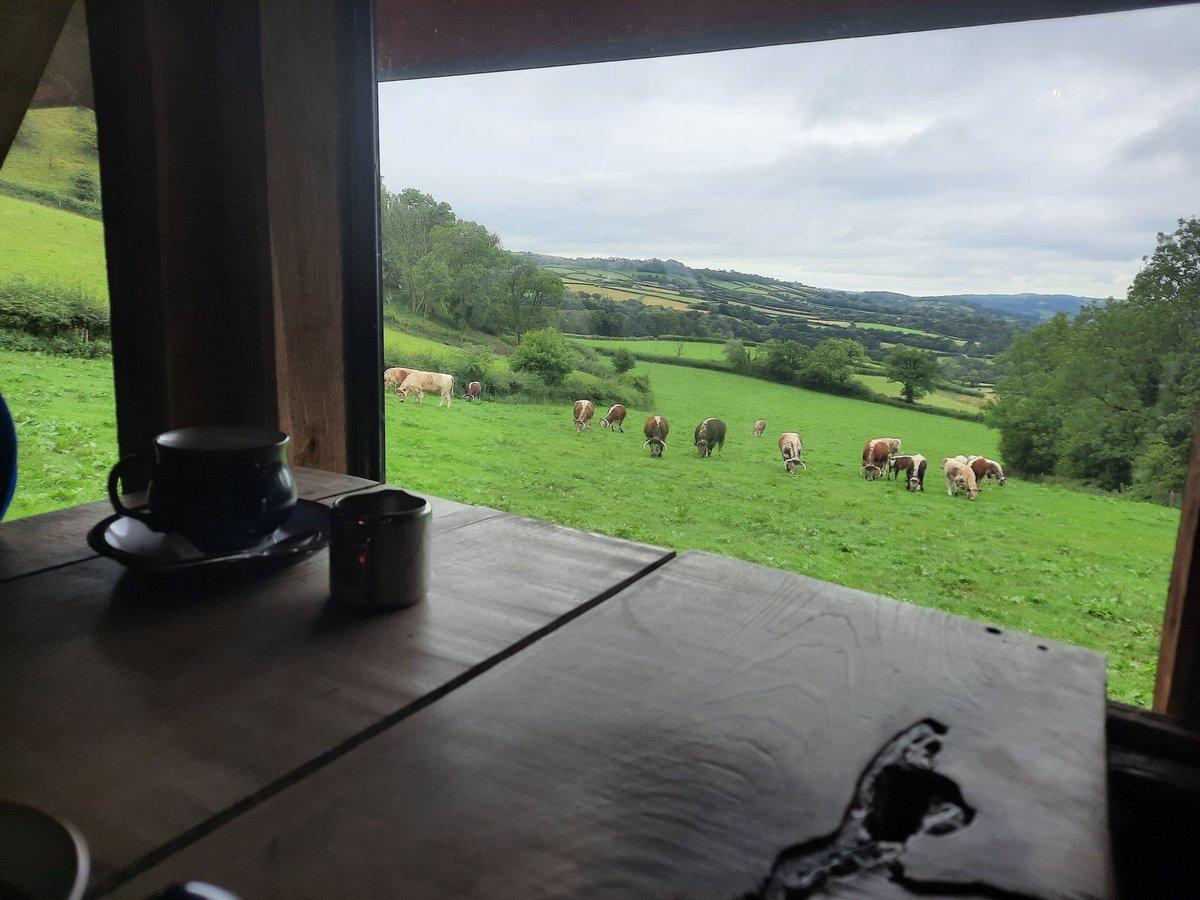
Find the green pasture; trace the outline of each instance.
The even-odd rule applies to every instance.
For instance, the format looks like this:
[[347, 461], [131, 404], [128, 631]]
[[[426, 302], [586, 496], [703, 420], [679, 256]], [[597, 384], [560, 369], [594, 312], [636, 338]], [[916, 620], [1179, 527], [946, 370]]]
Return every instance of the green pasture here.
[[[917, 401], [917, 406], [929, 406], [951, 410], [978, 413], [986, 403], [986, 398], [973, 396], [939, 388]], [[886, 375], [857, 374], [855, 379], [882, 396], [898, 399], [902, 398], [902, 385], [897, 382], [888, 382]]]
[[111, 359], [88, 360], [0, 350], [0, 389], [13, 416], [18, 442], [18, 486], [5, 518], [15, 518], [105, 498], [107, 473], [118, 457]]
[[[868, 322], [858, 322], [856, 319], [856, 327], [868, 330], [874, 330], [889, 331], [935, 338], [946, 336], [922, 330], [888, 324]], [[949, 339], [956, 340], [954, 337]]]
[[432, 354], [440, 356], [445, 354], [448, 349], [446, 344], [430, 338], [403, 332], [393, 328], [385, 328], [383, 336], [385, 357], [390, 358], [394, 355], [402, 359], [417, 354]]
[[19, 133], [0, 171], [0, 178], [33, 187], [60, 192], [69, 192], [72, 177], [81, 173], [96, 176], [98, 162], [95, 153], [95, 117], [90, 110], [78, 108], [50, 108], [27, 111]]
[[66, 211], [0, 194], [0, 281], [19, 274], [31, 281], [46, 281], [71, 286], [80, 285], [101, 302], [106, 302], [108, 294], [102, 222]]
[[[658, 403], [654, 410], [633, 409], [625, 434], [595, 428], [576, 436], [569, 407], [455, 403], [449, 411], [432, 405], [386, 403], [388, 479], [393, 483], [471, 503], [675, 548], [699, 548], [803, 574], [1100, 651], [1109, 654], [1110, 697], [1146, 706], [1151, 697], [1165, 594], [1178, 519], [1176, 510], [1011, 479], [1006, 487], [986, 486], [976, 501], [949, 497], [937, 468], [942, 456], [975, 453], [996, 456], [996, 433], [979, 424], [835, 397], [716, 372], [641, 362], [639, 369], [651, 375]], [[933, 462], [923, 494], [908, 493], [898, 481], [867, 482], [859, 476], [861, 445], [872, 436], [901, 437], [906, 450], [921, 451]], [[730, 434], [722, 456], [701, 461], [692, 448], [692, 430], [701, 419], [712, 414], [726, 419]], [[651, 413], [665, 415], [673, 425], [665, 457], [656, 461], [643, 451], [640, 424]], [[788, 477], [774, 441], [784, 429], [803, 434], [809, 471]], [[755, 417], [767, 419], [767, 436], [756, 440], [749, 435]]]
[[585, 346], [611, 350], [626, 349], [635, 355], [643, 355], [674, 357], [685, 359], [725, 363], [724, 343], [681, 341], [683, 342], [658, 340], [634, 341], [618, 339], [588, 339], [571, 337], [570, 342]]
[[[632, 409], [625, 434], [598, 428], [575, 435], [570, 406], [455, 401], [451, 409], [384, 398], [388, 480], [399, 485], [568, 525], [685, 550], [699, 548], [803, 574], [1108, 653], [1111, 698], [1144, 706], [1150, 702], [1165, 595], [1179, 513], [1167, 508], [1012, 479], [1004, 489], [988, 484], [975, 502], [947, 496], [937, 466], [944, 455], [997, 452], [996, 433], [979, 424], [827, 395], [723, 373], [640, 361], [637, 370], [651, 376], [657, 401], [655, 409]], [[0, 351], [0, 387], [14, 413], [20, 446], [20, 481], [10, 518], [104, 498], [106, 474], [117, 454], [110, 363]], [[865, 482], [859, 474], [862, 443], [875, 436], [901, 437], [905, 451], [923, 452], [932, 462], [924, 494], [908, 493], [898, 481]], [[730, 430], [722, 456], [701, 461], [692, 447], [692, 430], [703, 417], [724, 417]], [[673, 423], [665, 457], [656, 461], [643, 451], [640, 423], [653, 412]], [[775, 444], [784, 429], [803, 434], [809, 471], [787, 476]], [[753, 420], [766, 418], [767, 436], [751, 438]]]

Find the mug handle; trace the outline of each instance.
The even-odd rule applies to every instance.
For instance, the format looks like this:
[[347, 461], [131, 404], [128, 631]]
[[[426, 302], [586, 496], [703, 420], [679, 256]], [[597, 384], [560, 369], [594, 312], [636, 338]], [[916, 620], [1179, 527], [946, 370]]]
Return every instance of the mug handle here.
[[134, 507], [127, 507], [122, 503], [117, 489], [118, 481], [122, 476], [122, 472], [132, 465], [140, 466], [152, 474], [152, 467], [139, 457], [131, 455], [123, 458], [114, 465], [109, 474], [107, 488], [110, 501], [117, 514], [136, 518], [148, 524], [151, 522], [149, 506], [145, 504]]

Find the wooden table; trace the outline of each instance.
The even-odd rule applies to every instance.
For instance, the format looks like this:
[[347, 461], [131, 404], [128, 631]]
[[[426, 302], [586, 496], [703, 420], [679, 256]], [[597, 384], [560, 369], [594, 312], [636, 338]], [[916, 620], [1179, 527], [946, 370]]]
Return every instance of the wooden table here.
[[[839, 896], [1103, 897], [1112, 895], [1105, 792], [1104, 659], [1094, 654], [798, 576], [703, 553], [684, 554], [435, 499], [435, 564], [428, 602], [388, 615], [358, 616], [326, 604], [327, 552], [254, 578], [164, 586], [75, 548], [18, 560], [25, 542], [84, 533], [105, 511], [91, 506], [0, 526], [0, 795], [32, 803], [80, 825], [96, 858], [90, 896], [145, 898], [175, 880], [206, 879], [245, 897], [801, 897], [806, 879]], [[323, 499], [370, 483], [301, 471], [306, 495]]]

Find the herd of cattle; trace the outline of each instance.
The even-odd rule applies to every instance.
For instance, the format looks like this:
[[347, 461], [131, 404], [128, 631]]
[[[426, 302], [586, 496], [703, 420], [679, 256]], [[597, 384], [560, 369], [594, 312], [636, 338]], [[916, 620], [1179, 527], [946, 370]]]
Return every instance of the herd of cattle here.
[[[894, 479], [904, 472], [909, 491], [923, 491], [927, 460], [923, 454], [901, 454], [901, 440], [897, 438], [873, 438], [866, 443], [863, 450], [861, 474], [869, 481], [889, 475]], [[982, 456], [958, 456], [942, 458], [942, 468], [946, 478], [948, 494], [952, 496], [965, 492], [972, 501], [978, 496], [980, 483], [990, 478], [1002, 486], [1007, 483], [1002, 467], [998, 462]]]
[[[861, 474], [870, 482], [890, 475], [893, 480], [903, 473], [909, 491], [923, 491], [928, 461], [921, 453], [901, 453], [901, 440], [897, 438], [872, 438], [863, 447]], [[942, 466], [950, 497], [965, 492], [972, 501], [978, 496], [980, 484], [990, 478], [1003, 486], [1006, 482], [1001, 464], [982, 456], [960, 456], [942, 458]], [[449, 409], [453, 397], [454, 380], [452, 375], [395, 367], [384, 371], [384, 387], [395, 392], [402, 403], [409, 394], [415, 394], [417, 403], [423, 402], [425, 393], [436, 391]], [[715, 449], [719, 454], [723, 451], [727, 430], [726, 423], [718, 418], [710, 417], [703, 420], [694, 430], [693, 441], [700, 457], [707, 459]], [[646, 419], [643, 430], [646, 440], [642, 447], [657, 459], [664, 453], [670, 425], [665, 417], [654, 414]], [[779, 435], [778, 445], [787, 473], [792, 474], [801, 467], [807, 472], [807, 464], [802, 460], [803, 442], [799, 433], [785, 432]], [[595, 414], [595, 404], [589, 400], [577, 400], [573, 406], [573, 419], [576, 432], [581, 433], [590, 427]], [[600, 427], [624, 433], [623, 423], [628, 412], [623, 404], [614, 404], [600, 421]], [[482, 385], [474, 380], [468, 384], [462, 398], [469, 402], [482, 396]], [[762, 438], [766, 428], [766, 421], [758, 418], [753, 425], [752, 436]]]

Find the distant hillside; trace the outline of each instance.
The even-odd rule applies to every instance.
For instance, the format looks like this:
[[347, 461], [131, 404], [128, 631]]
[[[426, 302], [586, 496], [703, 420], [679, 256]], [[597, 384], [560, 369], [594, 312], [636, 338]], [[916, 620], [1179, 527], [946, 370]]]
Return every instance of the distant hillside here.
[[914, 296], [888, 291], [849, 291], [817, 287], [758, 275], [728, 270], [696, 269], [676, 260], [604, 258], [566, 258], [534, 253], [521, 253], [544, 267], [613, 273], [617, 276], [639, 273], [667, 279], [680, 291], [695, 290], [697, 299], [731, 299], [746, 300], [733, 294], [743, 292], [765, 296], [796, 307], [829, 305], [839, 310], [860, 309], [864, 311], [906, 314], [915, 311], [962, 315], [978, 313], [1040, 321], [1059, 311], [1073, 313], [1094, 299], [1070, 295], [1025, 293], [1009, 295], [981, 294]]
[[914, 297], [894, 292], [836, 290], [735, 271], [692, 268], [674, 259], [575, 259], [528, 253], [521, 255], [559, 275], [567, 289], [587, 299], [588, 310], [603, 302], [618, 312], [628, 302], [680, 311], [697, 311], [753, 322], [760, 330], [753, 338], [797, 339], [808, 342], [834, 337], [853, 337], [878, 359], [899, 344], [939, 353], [989, 359], [1007, 348], [1014, 334], [1029, 329], [1058, 309], [1077, 310], [1087, 298], [1039, 295]]
[[1009, 295], [986, 294], [976, 295], [959, 295], [921, 298], [919, 299], [964, 301], [1006, 313], [1043, 319], [1047, 319], [1059, 312], [1073, 314], [1079, 311], [1082, 306], [1100, 299], [1082, 297], [1071, 295], [1022, 293]]

